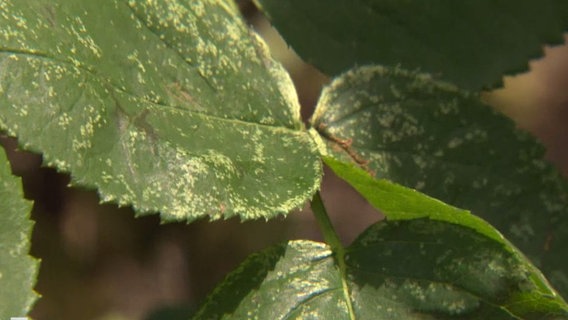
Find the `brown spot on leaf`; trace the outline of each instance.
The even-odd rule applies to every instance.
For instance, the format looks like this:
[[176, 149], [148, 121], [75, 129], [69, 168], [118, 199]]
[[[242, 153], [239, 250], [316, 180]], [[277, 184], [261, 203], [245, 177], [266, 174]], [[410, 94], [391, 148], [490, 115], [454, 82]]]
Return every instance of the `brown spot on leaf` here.
[[331, 133], [327, 130], [327, 125], [323, 123], [319, 123], [315, 129], [321, 134], [321, 136], [329, 140], [335, 144], [334, 146], [339, 148], [348, 154], [352, 159], [356, 163], [363, 169], [373, 176], [375, 173], [370, 169], [368, 165], [370, 161], [365, 159], [354, 151], [352, 147], [353, 139], [343, 139], [336, 136]]

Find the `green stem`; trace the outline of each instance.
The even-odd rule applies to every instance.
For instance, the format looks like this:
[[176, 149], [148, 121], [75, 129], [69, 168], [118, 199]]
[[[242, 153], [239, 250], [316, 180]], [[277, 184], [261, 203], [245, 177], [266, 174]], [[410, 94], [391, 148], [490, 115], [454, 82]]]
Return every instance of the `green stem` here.
[[341, 242], [338, 235], [333, 226], [326, 210], [319, 191], [314, 196], [311, 202], [311, 207], [323, 235], [325, 241], [331, 248], [334, 253], [341, 275], [341, 283], [349, 314], [351, 320], [355, 320], [355, 315], [351, 301], [349, 289], [347, 282], [347, 268], [345, 260], [346, 251]]
[[318, 190], [314, 196], [311, 203], [311, 207], [320, 228], [323, 234], [324, 239], [327, 244], [330, 245], [334, 252], [337, 251], [344, 251], [343, 246], [334, 228], [328, 215], [319, 192]]

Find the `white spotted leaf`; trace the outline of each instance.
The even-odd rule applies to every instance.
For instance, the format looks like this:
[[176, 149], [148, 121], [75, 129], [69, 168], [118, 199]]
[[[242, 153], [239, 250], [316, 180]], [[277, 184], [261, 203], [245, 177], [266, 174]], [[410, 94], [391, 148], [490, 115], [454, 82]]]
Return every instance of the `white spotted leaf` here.
[[[529, 135], [516, 129], [511, 121], [482, 103], [477, 95], [468, 93], [420, 74], [375, 66], [366, 66], [347, 72], [325, 89], [311, 123], [322, 136], [323, 152], [339, 160], [357, 164], [375, 177], [387, 179], [422, 192], [455, 206], [467, 209], [487, 220], [526, 254], [543, 272], [563, 295], [568, 296], [568, 257], [565, 250], [568, 245], [568, 184], [554, 168], [543, 159], [543, 148]], [[353, 184], [352, 177], [348, 174], [343, 178]]]
[[164, 220], [191, 220], [207, 216], [213, 219], [239, 216], [243, 219], [269, 218], [302, 205], [319, 185], [321, 166], [314, 144], [301, 123], [295, 90], [284, 70], [268, 56], [266, 46], [245, 26], [233, 1], [190, 0], [142, 1], [112, 0], [103, 2], [81, 0], [33, 1], [6, 0], [0, 2], [0, 124], [26, 148], [42, 153], [46, 164], [71, 173], [74, 184], [97, 188], [103, 201], [115, 201], [122, 205], [132, 204], [139, 214], [161, 211]]
[[[384, 319], [517, 319], [568, 319], [568, 305], [542, 280], [542, 276], [513, 248], [464, 226], [426, 219], [385, 221], [373, 225], [347, 248], [342, 268], [330, 248], [324, 244], [307, 241], [293, 241], [273, 247], [250, 257], [221, 283], [208, 298], [194, 319]], [[405, 210], [405, 203], [399, 203], [398, 209]]]
[[376, 64], [393, 67], [400, 66], [409, 70], [421, 70], [466, 89], [474, 91], [500, 83], [503, 75], [527, 70], [528, 60], [541, 55], [544, 44], [563, 44], [562, 33], [568, 30], [568, 2], [564, 0], [479, 0], [475, 1], [431, 0], [427, 1], [417, 0], [398, 1], [392, 0], [337, 0], [324, 2], [317, 0], [256, 0], [260, 8], [299, 55], [329, 75], [336, 75], [357, 65]]
[[39, 261], [29, 255], [30, 246], [33, 223], [30, 219], [30, 215], [32, 204], [23, 198], [22, 186], [19, 178], [12, 176], [9, 163], [3, 150], [0, 150], [0, 270], [0, 319], [7, 319], [18, 316], [22, 317], [28, 314], [39, 295], [33, 290], [34, 288], [39, 266]]

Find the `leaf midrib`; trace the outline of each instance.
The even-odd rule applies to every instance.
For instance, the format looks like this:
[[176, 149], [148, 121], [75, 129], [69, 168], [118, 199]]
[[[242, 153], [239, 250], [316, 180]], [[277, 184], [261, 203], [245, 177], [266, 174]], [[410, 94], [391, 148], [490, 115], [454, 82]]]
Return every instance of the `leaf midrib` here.
[[122, 93], [134, 99], [139, 102], [174, 110], [179, 111], [188, 112], [192, 114], [196, 114], [216, 121], [234, 123], [249, 126], [257, 126], [269, 128], [272, 130], [283, 130], [298, 133], [305, 132], [305, 128], [298, 130], [284, 126], [265, 124], [236, 119], [230, 119], [180, 107], [163, 104], [135, 95], [121, 88], [108, 79], [100, 75], [95, 71], [86, 66], [82, 63], [78, 65], [70, 61], [59, 59], [38, 50], [29, 50], [0, 47], [0, 54], [4, 53], [19, 56], [27, 56], [25, 57], [46, 61], [53, 64], [64, 64], [83, 71], [89, 74], [94, 78], [98, 79], [102, 85], [107, 87], [117, 92]]

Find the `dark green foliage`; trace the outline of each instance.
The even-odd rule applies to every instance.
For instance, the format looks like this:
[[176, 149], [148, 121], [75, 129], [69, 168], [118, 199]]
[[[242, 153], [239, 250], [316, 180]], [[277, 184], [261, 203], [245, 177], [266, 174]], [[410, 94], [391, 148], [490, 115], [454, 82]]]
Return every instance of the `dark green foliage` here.
[[434, 0], [425, 1], [417, 0], [329, 0], [255, 0], [294, 49], [307, 61], [314, 64], [330, 75], [335, 76], [357, 65], [376, 64], [426, 72], [438, 78], [450, 81], [466, 89], [478, 90], [501, 82], [502, 74], [525, 71], [528, 60], [541, 55], [543, 43], [557, 44], [562, 42], [562, 32], [568, 29], [568, 2], [561, 0], [540, 1], [536, 0], [480, 0], [476, 1]]
[[[406, 221], [380, 222], [372, 226], [347, 248], [345, 262], [347, 266], [345, 275], [339, 270], [330, 248], [316, 242], [296, 241], [277, 246], [249, 258], [219, 286], [194, 319], [493, 319], [568, 319], [568, 306], [539, 280], [543, 277], [525, 261], [516, 250], [464, 226], [426, 219], [416, 219]], [[347, 298], [353, 306], [353, 313], [349, 313]]]
[[[330, 155], [359, 165], [378, 178], [387, 179], [418, 190], [455, 206], [466, 209], [488, 220], [537, 264], [564, 295], [568, 295], [568, 257], [565, 253], [568, 245], [568, 185], [559, 172], [543, 159], [543, 148], [529, 135], [516, 129], [511, 121], [483, 104], [477, 95], [465, 92], [450, 85], [433, 80], [426, 75], [379, 67], [368, 66], [353, 70], [339, 77], [325, 89], [311, 123], [322, 135]], [[551, 236], [555, 241], [549, 244]]]

